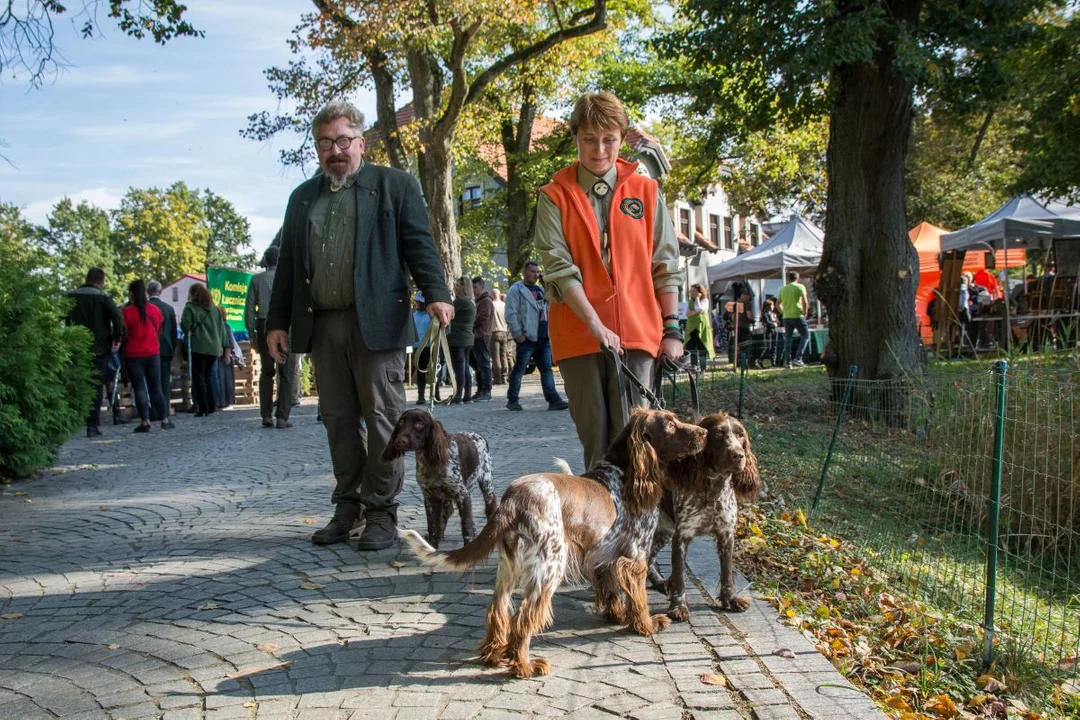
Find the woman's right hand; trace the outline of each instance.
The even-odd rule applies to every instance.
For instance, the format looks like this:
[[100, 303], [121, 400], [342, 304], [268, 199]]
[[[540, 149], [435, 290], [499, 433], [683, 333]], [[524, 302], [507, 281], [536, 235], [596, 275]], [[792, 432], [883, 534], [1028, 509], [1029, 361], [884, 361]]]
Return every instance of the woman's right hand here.
[[621, 340], [618, 335], [609, 329], [598, 319], [588, 325], [589, 331], [593, 338], [599, 343], [601, 347], [609, 347], [617, 354], [622, 354]]

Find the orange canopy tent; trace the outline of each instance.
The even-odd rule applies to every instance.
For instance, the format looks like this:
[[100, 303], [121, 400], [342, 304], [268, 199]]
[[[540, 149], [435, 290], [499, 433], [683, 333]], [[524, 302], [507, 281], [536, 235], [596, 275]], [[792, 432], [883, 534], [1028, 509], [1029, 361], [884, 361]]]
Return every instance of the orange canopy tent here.
[[[919, 284], [916, 294], [916, 316], [923, 342], [928, 344], [933, 342], [933, 334], [926, 310], [940, 284], [940, 270], [938, 258], [940, 253], [941, 235], [949, 231], [926, 222], [922, 222], [909, 231], [909, 237], [913, 243], [918, 254], [920, 271]], [[1012, 267], [1019, 267], [1025, 263], [1025, 251], [1021, 249], [1011, 249], [1006, 259], [1006, 252], [1002, 250], [995, 251], [997, 268]], [[963, 270], [974, 273], [985, 268], [985, 253], [968, 251], [965, 256]]]

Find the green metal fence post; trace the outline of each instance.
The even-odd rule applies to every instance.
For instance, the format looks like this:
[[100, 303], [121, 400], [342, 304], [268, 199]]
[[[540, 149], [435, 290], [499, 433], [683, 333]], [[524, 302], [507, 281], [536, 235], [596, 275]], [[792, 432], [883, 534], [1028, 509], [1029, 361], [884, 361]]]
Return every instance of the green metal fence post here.
[[833, 432], [823, 466], [819, 484], [815, 493], [809, 517], [812, 522], [816, 512], [824, 486], [835, 445], [846, 411], [854, 379], [859, 367], [852, 364], [849, 368], [849, 375], [846, 382]]
[[741, 420], [743, 416], [743, 404], [744, 398], [745, 380], [748, 367], [748, 361], [746, 355], [741, 356], [741, 369], [739, 387], [739, 394], [737, 410], [737, 418]]
[[992, 658], [994, 629], [999, 524], [1003, 455], [1004, 433], [1007, 362], [1002, 360], [994, 363], [992, 370], [995, 376], [996, 393], [993, 460], [991, 482], [991, 502], [987, 546], [986, 592], [984, 620], [985, 639], [983, 660], [986, 667], [990, 666]]

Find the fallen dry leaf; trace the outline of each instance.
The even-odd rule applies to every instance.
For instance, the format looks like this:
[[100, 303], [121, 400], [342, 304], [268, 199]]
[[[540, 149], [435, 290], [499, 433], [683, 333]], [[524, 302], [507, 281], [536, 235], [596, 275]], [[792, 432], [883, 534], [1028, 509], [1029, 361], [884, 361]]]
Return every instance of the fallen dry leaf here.
[[21, 619], [25, 615], [22, 613], [8, 613], [0, 615], [0, 619], [9, 620]]
[[28, 492], [24, 491], [16, 491], [12, 493], [10, 493], [14, 496], [26, 496]]
[[773, 651], [773, 655], [789, 659], [795, 659], [795, 653], [791, 649], [787, 648], [780, 648]]
[[111, 509], [108, 507], [110, 506], [102, 505], [100, 507], [99, 505], [99, 510], [104, 511]]
[[202, 611], [219, 609], [219, 605], [216, 603], [210, 602], [196, 608], [198, 610]]
[[701, 675], [700, 676], [700, 680], [703, 684], [723, 687], [727, 687], [728, 684], [725, 676], [717, 673], [706, 673]]
[[303, 521], [304, 524], [309, 525], [314, 525], [316, 522], [316, 520], [312, 518], [305, 518]]
[[256, 644], [256, 649], [261, 652], [272, 653], [276, 652], [279, 648], [278, 644], [272, 643], [262, 643], [257, 645]]
[[243, 702], [243, 707], [248, 708], [255, 708], [258, 704], [254, 701], [248, 701], [244, 703]]
[[941, 694], [930, 699], [925, 705], [926, 709], [936, 713], [941, 716], [948, 718], [957, 716], [959, 712], [953, 700], [947, 695]]
[[115, 643], [113, 643], [106, 646], [111, 650], [116, 650], [120, 649], [120, 645]]
[[398, 560], [390, 561], [390, 566], [394, 568], [399, 569], [405, 567], [406, 563]]
[[986, 692], [993, 694], [999, 694], [1006, 689], [1006, 685], [1001, 681], [987, 673], [980, 676], [975, 683]]
[[231, 679], [239, 679], [267, 672], [291, 668], [294, 664], [291, 660], [271, 665], [259, 667], [247, 668], [234, 672], [226, 673], [224, 677]]
[[315, 590], [322, 589], [322, 585], [310, 581], [301, 583], [299, 587], [306, 590]]
[[894, 709], [904, 711], [911, 711], [911, 706], [903, 696], [899, 695], [895, 695], [888, 698], [884, 701], [887, 706]]

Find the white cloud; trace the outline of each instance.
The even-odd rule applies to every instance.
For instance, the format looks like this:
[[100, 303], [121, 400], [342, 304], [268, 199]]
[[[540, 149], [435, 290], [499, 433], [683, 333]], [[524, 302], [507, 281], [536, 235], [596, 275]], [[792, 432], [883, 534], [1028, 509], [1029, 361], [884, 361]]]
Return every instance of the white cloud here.
[[70, 132], [73, 136], [102, 140], [133, 139], [141, 142], [150, 141], [157, 141], [178, 136], [192, 128], [194, 124], [186, 121], [172, 122], [123, 122], [100, 125], [91, 125], [72, 128]]
[[35, 201], [27, 205], [24, 213], [26, 218], [37, 224], [43, 224], [47, 221], [47, 217], [57, 203], [65, 197], [70, 198], [74, 204], [85, 201], [99, 208], [109, 210], [114, 209], [118, 207], [126, 191], [117, 188], [101, 187], [83, 189], [73, 193], [66, 193], [54, 196], [46, 200]]
[[256, 252], [260, 252], [268, 246], [282, 224], [282, 217], [261, 215], [250, 213], [242, 213], [247, 219], [250, 225], [251, 243]]
[[72, 87], [129, 86], [177, 82], [184, 80], [185, 76], [178, 72], [162, 72], [124, 65], [98, 65], [73, 67], [64, 69], [59, 81]]

